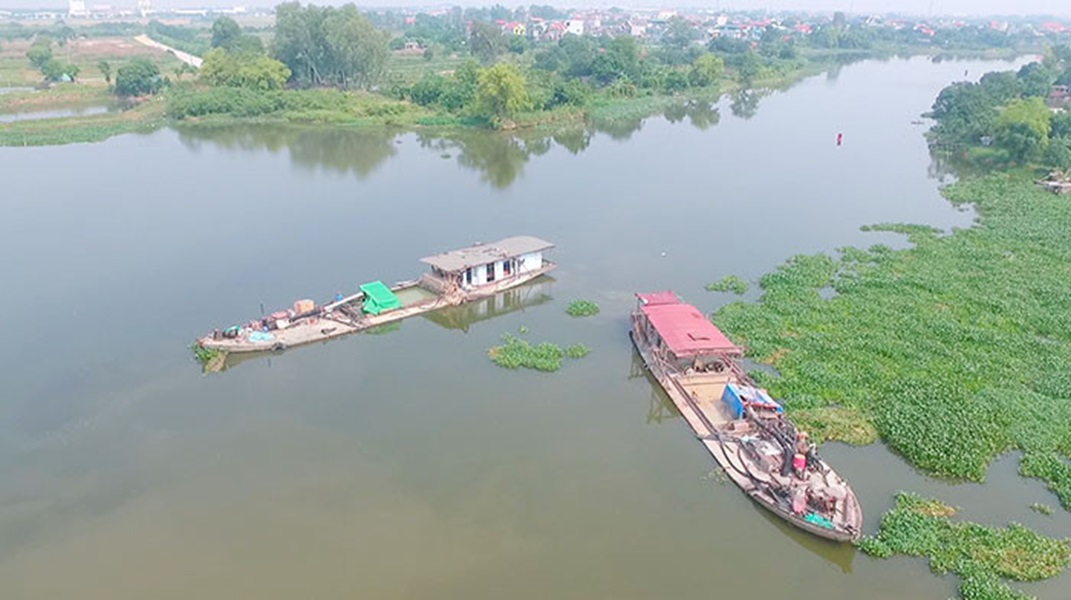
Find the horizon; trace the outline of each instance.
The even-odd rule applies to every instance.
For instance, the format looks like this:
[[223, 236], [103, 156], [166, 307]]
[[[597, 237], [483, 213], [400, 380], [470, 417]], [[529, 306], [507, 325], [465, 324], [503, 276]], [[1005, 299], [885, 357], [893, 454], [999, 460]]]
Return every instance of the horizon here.
[[[831, 13], [840, 11], [850, 15], [874, 15], [897, 14], [929, 18], [950, 17], [1071, 17], [1071, 2], [1052, 0], [900, 0], [894, 8], [879, 0], [744, 0], [735, 2], [692, 0], [593, 0], [567, 3], [510, 1], [488, 2], [477, 0], [435, 3], [422, 3], [405, 0], [377, 0], [369, 4], [354, 2], [362, 10], [428, 9], [451, 6], [467, 8], [486, 8], [497, 4], [511, 8], [535, 4], [548, 5], [565, 10], [579, 10], [619, 8], [629, 10], [694, 10], [699, 9], [729, 12], [746, 11]], [[257, 9], [271, 8], [281, 2], [270, 0], [156, 0], [151, 3], [157, 10], [238, 7]], [[0, 9], [56, 11], [65, 12], [68, 4], [35, 0], [0, 0]], [[86, 7], [103, 6], [136, 9], [136, 0], [98, 1], [89, 0]], [[337, 6], [349, 3], [345, 1], [325, 1], [310, 4]]]

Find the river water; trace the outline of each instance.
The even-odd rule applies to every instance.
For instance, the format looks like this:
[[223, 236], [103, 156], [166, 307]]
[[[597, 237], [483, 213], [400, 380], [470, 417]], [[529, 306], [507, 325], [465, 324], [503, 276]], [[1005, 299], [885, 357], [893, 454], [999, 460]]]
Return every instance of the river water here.
[[[769, 95], [755, 93], [677, 108], [660, 117], [515, 137], [483, 132], [441, 134], [261, 126], [157, 131], [89, 145], [0, 150], [0, 252], [6, 339], [0, 350], [0, 597], [9, 598], [686, 598], [705, 594], [752, 598], [853, 599], [947, 598], [955, 581], [930, 575], [921, 559], [876, 560], [799, 533], [769, 516], [710, 471], [713, 465], [684, 423], [644, 375], [627, 338], [633, 291], [672, 288], [707, 312], [730, 299], [702, 288], [729, 273], [754, 281], [793, 254], [875, 243], [903, 244], [897, 235], [859, 232], [863, 224], [898, 220], [966, 228], [974, 217], [943, 202], [937, 187], [949, 177], [928, 153], [919, 119], [944, 84], [1015, 64], [915, 59], [859, 62]], [[405, 322], [393, 329], [231, 364], [223, 373], [202, 375], [187, 349], [195, 336], [310, 296], [322, 301], [372, 279], [395, 281], [418, 275], [421, 256], [519, 233], [554, 240], [555, 277], [481, 303]], [[897, 488], [921, 491], [962, 506], [967, 517], [1001, 525], [1012, 519], [1059, 536], [1071, 531], [1068, 512], [1045, 517], [1028, 510], [1030, 502], [1058, 503], [1041, 485], [1015, 476], [1015, 456], [999, 460], [985, 486], [925, 479], [879, 445], [857, 449], [829, 443], [823, 454], [855, 485], [872, 533]], [[487, 360], [486, 349], [524, 327], [530, 340], [587, 344], [593, 353], [553, 374], [504, 371]], [[599, 302], [601, 314], [577, 321], [564, 315], [565, 304], [578, 297]], [[1057, 598], [1064, 578], [1025, 587], [1044, 598]]]

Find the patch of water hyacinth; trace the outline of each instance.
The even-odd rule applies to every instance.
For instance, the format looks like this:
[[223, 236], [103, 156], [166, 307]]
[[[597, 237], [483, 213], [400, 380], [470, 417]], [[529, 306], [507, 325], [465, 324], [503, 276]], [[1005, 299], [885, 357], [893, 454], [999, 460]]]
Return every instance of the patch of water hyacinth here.
[[571, 301], [566, 310], [569, 315], [575, 317], [581, 317], [592, 316], [599, 313], [600, 307], [593, 301], [582, 299]]
[[[1023, 450], [1020, 473], [1044, 480], [1067, 508], [1071, 502], [1071, 305], [1071, 200], [1038, 189], [1027, 172], [962, 181], [944, 190], [953, 204], [972, 204], [978, 213], [978, 225], [941, 236], [931, 227], [883, 225], [872, 229], [907, 233], [914, 247], [897, 251], [883, 245], [841, 249], [837, 255], [798, 255], [761, 279], [762, 297], [758, 303], [733, 303], [718, 310], [713, 319], [755, 359], [774, 365], [781, 376], [761, 378], [772, 394], [783, 399], [790, 414], [838, 416], [839, 426], [824, 432], [827, 438], [843, 438], [842, 431], [859, 432], [872, 428], [891, 447], [920, 469], [935, 475], [981, 481], [995, 456], [1013, 449]], [[837, 295], [824, 299], [819, 290], [832, 288]]]
[[877, 557], [887, 557], [898, 554], [928, 558], [932, 570], [939, 574], [953, 573], [960, 577], [959, 593], [966, 600], [1026, 600], [1032, 597], [1008, 586], [1004, 580], [1034, 581], [1053, 577], [1066, 567], [1071, 557], [1071, 546], [1068, 541], [1048, 538], [1017, 524], [1011, 524], [1005, 528], [986, 527], [975, 523], [952, 521], [957, 509], [938, 501], [923, 498], [914, 494], [901, 492], [897, 495], [895, 507], [884, 516], [878, 533], [859, 542], [862, 551]]
[[723, 292], [730, 292], [738, 295], [742, 295], [749, 289], [749, 285], [747, 281], [735, 275], [727, 275], [719, 281], [706, 285], [706, 291]]
[[533, 345], [526, 340], [507, 333], [503, 335], [503, 344], [488, 349], [488, 355], [494, 363], [502, 367], [512, 369], [524, 368], [547, 372], [552, 372], [560, 369], [563, 358], [579, 359], [584, 357], [590, 352], [589, 348], [582, 344], [574, 344], [564, 348], [556, 344], [545, 342]]

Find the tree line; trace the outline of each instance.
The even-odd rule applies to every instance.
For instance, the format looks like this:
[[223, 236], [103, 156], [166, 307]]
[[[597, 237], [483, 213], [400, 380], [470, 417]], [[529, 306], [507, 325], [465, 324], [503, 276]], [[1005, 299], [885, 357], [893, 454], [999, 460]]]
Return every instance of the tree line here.
[[1071, 48], [1063, 45], [1051, 47], [1043, 60], [1025, 65], [1017, 71], [993, 72], [985, 74], [978, 82], [958, 81], [943, 89], [935, 100], [930, 115], [936, 122], [930, 134], [935, 146], [952, 149], [961, 148], [983, 155], [997, 153], [997, 158], [1022, 164], [1037, 163], [1060, 169], [1071, 169], [1071, 114], [1066, 109], [1053, 111], [1048, 104], [1064, 102], [1059, 94], [1053, 95], [1054, 85], [1071, 86]]

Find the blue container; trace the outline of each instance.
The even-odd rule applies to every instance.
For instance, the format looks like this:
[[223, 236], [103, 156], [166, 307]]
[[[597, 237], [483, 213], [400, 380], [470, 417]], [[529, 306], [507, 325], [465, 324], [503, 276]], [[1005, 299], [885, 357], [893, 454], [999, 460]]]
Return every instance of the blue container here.
[[726, 385], [723, 394], [723, 400], [729, 408], [731, 416], [736, 419], [744, 418], [744, 406], [745, 402], [755, 405], [766, 407], [780, 413], [784, 412], [783, 407], [769, 396], [765, 391], [751, 386], [730, 383]]

